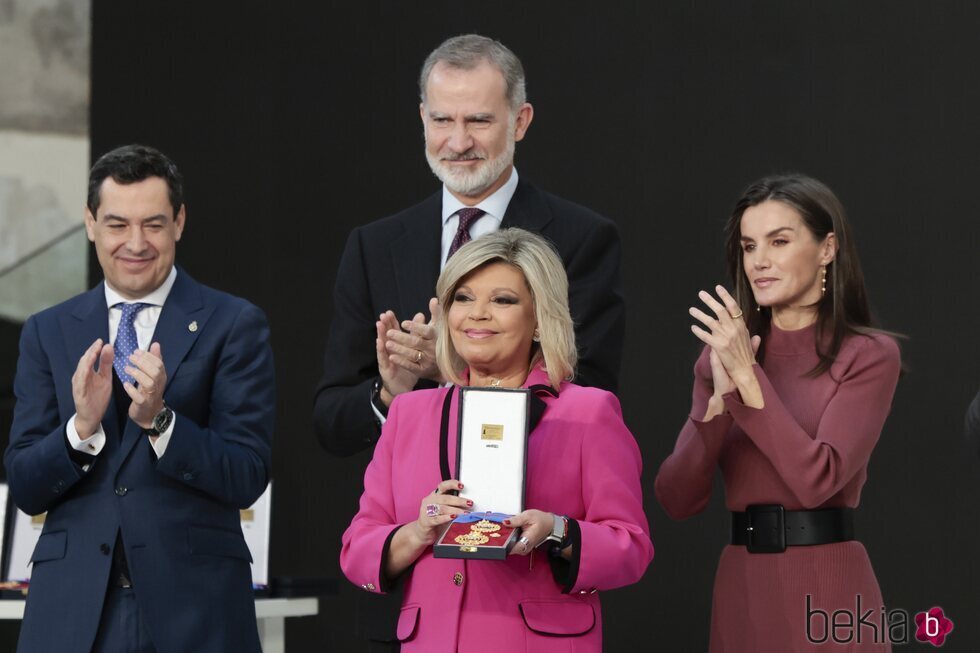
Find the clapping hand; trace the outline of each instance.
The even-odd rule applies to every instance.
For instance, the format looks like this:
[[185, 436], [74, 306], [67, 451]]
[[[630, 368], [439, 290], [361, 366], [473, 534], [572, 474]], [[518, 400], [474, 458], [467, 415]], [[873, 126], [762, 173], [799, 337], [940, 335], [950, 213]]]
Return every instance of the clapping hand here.
[[430, 319], [427, 323], [422, 313], [417, 313], [412, 320], [403, 321], [399, 328], [396, 320], [394, 328], [389, 328], [387, 334], [386, 348], [393, 363], [413, 374], [418, 378], [430, 379], [441, 383], [443, 380], [436, 361], [436, 331], [435, 324], [441, 316], [441, 309], [437, 298], [432, 298], [429, 302]]
[[[97, 431], [108, 406], [112, 391], [112, 383], [114, 352], [113, 346], [98, 338], [81, 357], [72, 378], [72, 393], [75, 406], [75, 427], [80, 439], [85, 440]], [[94, 369], [98, 361], [98, 372]]]
[[[724, 287], [717, 285], [715, 289], [721, 301], [705, 291], [699, 292], [699, 297], [712, 312], [714, 317], [694, 306], [689, 309], [690, 315], [700, 321], [708, 330], [692, 324], [691, 331], [702, 341], [710, 347], [710, 359], [714, 389], [713, 400], [718, 401], [723, 395], [738, 389], [743, 391], [743, 401], [746, 389], [752, 397], [759, 393], [759, 401], [752, 400], [752, 404], [761, 403], [761, 398], [752, 368], [761, 340], [759, 336], [750, 336], [741, 311], [736, 301]], [[709, 414], [715, 412], [709, 406]]]
[[165, 407], [162, 395], [166, 386], [167, 376], [159, 343], [152, 343], [148, 351], [136, 349], [129, 358], [129, 364], [125, 368], [125, 372], [134, 378], [138, 385], [126, 382], [123, 387], [131, 399], [129, 414], [130, 419], [144, 429], [151, 428], [154, 417]]

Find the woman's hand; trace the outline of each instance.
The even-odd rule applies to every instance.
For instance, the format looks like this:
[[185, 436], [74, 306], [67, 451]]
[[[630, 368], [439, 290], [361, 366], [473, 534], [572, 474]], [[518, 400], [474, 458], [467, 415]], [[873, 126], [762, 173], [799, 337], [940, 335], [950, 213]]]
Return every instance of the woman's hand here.
[[405, 525], [397, 530], [391, 540], [384, 566], [386, 576], [390, 579], [396, 578], [412, 565], [423, 554], [427, 548], [436, 542], [444, 527], [460, 513], [472, 507], [472, 501], [446, 492], [462, 490], [463, 486], [458, 480], [452, 479], [441, 482], [434, 491], [422, 499], [418, 519]]
[[445, 525], [452, 521], [462, 512], [470, 511], [474, 503], [464, 497], [446, 493], [461, 490], [464, 485], [457, 480], [452, 479], [441, 482], [433, 493], [426, 496], [422, 499], [418, 519], [410, 525], [414, 537], [420, 546], [430, 546], [436, 542]]
[[522, 528], [521, 538], [512, 548], [509, 554], [527, 555], [543, 542], [552, 533], [555, 517], [553, 513], [530, 509], [513, 516], [506, 520], [504, 525]]
[[[723, 365], [717, 352], [712, 347], [709, 351], [709, 359], [712, 373], [713, 393], [713, 398], [720, 398], [727, 394], [736, 390], [737, 388]], [[753, 356], [757, 353], [761, 340], [760, 336], [756, 335], [751, 337], [750, 343], [752, 348]]]
[[395, 396], [402, 393], [411, 391], [418, 381], [419, 375], [397, 364], [388, 350], [388, 331], [392, 329], [399, 329], [397, 319], [391, 310], [381, 314], [376, 324], [376, 351], [379, 373], [382, 381], [381, 400], [389, 407]]
[[742, 316], [741, 310], [728, 292], [720, 284], [716, 290], [724, 305], [706, 291], [699, 292], [699, 297], [712, 311], [716, 317], [712, 317], [696, 307], [691, 307], [688, 312], [711, 331], [707, 331], [696, 325], [691, 325], [692, 332], [701, 340], [710, 346], [726, 372], [728, 378], [719, 378], [712, 366], [717, 395], [719, 386], [731, 388], [732, 380], [750, 371], [755, 362], [755, 351], [758, 346], [753, 344]]
[[737, 389], [744, 403], [757, 408], [763, 408], [762, 392], [752, 368], [756, 361], [755, 356], [761, 341], [759, 336], [750, 336], [738, 304], [725, 288], [719, 285], [715, 289], [723, 304], [706, 291], [700, 291], [699, 298], [714, 312], [715, 318], [695, 307], [689, 308], [689, 313], [707, 327], [710, 331], [692, 324], [692, 332], [702, 341], [711, 347], [710, 358], [714, 389], [705, 417], [705, 421], [722, 412], [719, 408], [723, 405], [722, 396]]

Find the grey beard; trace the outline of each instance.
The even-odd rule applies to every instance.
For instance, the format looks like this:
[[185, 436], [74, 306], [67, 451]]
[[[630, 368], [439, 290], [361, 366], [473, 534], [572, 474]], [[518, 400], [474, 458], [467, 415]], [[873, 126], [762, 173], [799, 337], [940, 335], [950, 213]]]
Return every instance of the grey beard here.
[[436, 156], [432, 156], [426, 148], [425, 152], [427, 161], [434, 175], [445, 184], [448, 189], [457, 194], [468, 197], [480, 195], [494, 184], [508, 166], [513, 162], [514, 148], [515, 142], [511, 139], [506, 150], [498, 158], [491, 160], [485, 160], [478, 170], [461, 175], [454, 175], [446, 168], [446, 164]]

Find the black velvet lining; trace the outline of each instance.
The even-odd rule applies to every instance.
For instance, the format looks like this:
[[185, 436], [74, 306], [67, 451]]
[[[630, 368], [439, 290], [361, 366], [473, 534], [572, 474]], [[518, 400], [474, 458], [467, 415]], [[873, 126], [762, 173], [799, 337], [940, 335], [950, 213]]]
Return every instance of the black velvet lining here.
[[571, 559], [567, 560], [560, 556], [551, 556], [549, 560], [554, 580], [562, 587], [562, 593], [570, 593], [576, 584], [579, 570], [581, 553], [581, 531], [577, 520], [568, 517], [568, 536], [569, 542], [572, 547]]
[[452, 397], [455, 390], [455, 386], [451, 386], [448, 391], [443, 405], [440, 434], [440, 449], [439, 453], [440, 459], [440, 473], [443, 481], [452, 479], [448, 456], [449, 421], [452, 402]]
[[386, 574], [385, 569], [391, 543], [395, 535], [403, 525], [399, 525], [392, 530], [387, 537], [384, 543], [380, 559], [379, 580], [379, 585], [378, 590], [381, 592], [387, 592], [396, 587], [401, 577], [404, 573], [393, 579], [389, 579]]

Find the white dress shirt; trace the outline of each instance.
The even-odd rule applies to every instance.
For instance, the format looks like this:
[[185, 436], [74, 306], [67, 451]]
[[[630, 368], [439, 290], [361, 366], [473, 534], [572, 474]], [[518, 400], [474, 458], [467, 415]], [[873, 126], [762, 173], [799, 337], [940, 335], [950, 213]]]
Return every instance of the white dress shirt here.
[[[109, 318], [109, 343], [114, 344], [122, 314], [122, 309], [115, 305], [121, 303], [142, 303], [151, 304], [135, 314], [134, 325], [139, 349], [147, 351], [151, 343], [154, 331], [164, 304], [175, 282], [177, 272], [174, 266], [164, 283], [154, 291], [142, 298], [134, 300], [125, 299], [105, 282], [104, 286]], [[68, 422], [66, 429], [69, 443], [74, 449], [90, 455], [99, 455], [105, 444], [105, 433], [101, 423], [93, 434], [85, 440], [80, 439], [75, 424], [76, 413]], [[168, 428], [151, 445], [158, 459], [164, 455], [176, 422], [176, 415]]]
[[476, 239], [483, 235], [494, 232], [499, 229], [508, 205], [512, 198], [518, 183], [518, 175], [516, 167], [512, 167], [509, 179], [495, 192], [473, 207], [469, 207], [456, 198], [444, 185], [442, 193], [442, 221], [443, 225], [441, 247], [440, 271], [443, 269], [452, 243], [455, 237], [459, 223], [458, 211], [464, 208], [478, 208], [484, 211], [484, 215], [479, 218], [471, 225], [470, 230], [471, 239]]
[[[458, 229], [459, 221], [458, 212], [464, 208], [478, 208], [484, 211], [484, 215], [480, 216], [470, 227], [471, 240], [496, 231], [500, 228], [505, 212], [516, 190], [519, 178], [516, 167], [512, 167], [508, 180], [495, 192], [473, 207], [469, 207], [456, 198], [443, 184], [442, 195], [442, 232], [440, 262], [440, 271], [444, 268], [451, 245]], [[371, 401], [371, 408], [381, 424], [385, 424], [386, 418]]]

